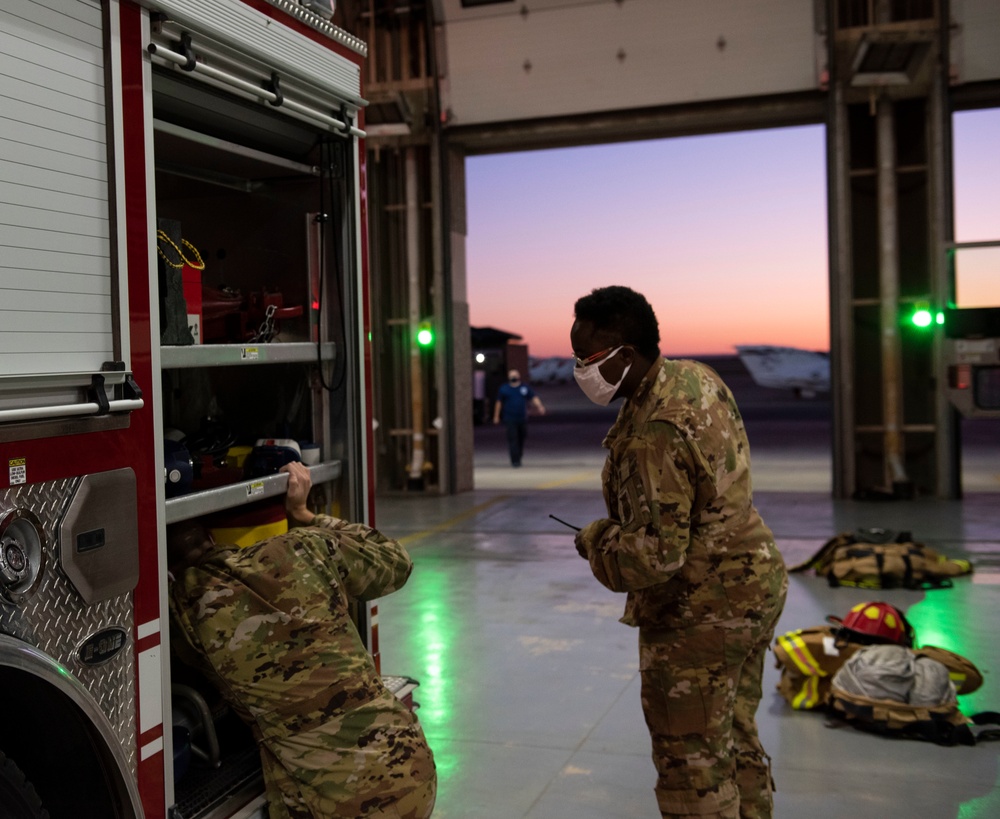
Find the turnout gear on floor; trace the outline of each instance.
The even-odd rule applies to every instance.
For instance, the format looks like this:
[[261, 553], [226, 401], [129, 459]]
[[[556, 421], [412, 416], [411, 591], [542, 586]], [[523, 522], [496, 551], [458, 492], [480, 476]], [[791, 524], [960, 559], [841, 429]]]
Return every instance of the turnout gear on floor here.
[[901, 611], [883, 602], [866, 602], [854, 606], [843, 619], [831, 615], [826, 619], [836, 626], [824, 625], [790, 631], [777, 637], [773, 646], [777, 666], [782, 672], [777, 688], [782, 697], [796, 710], [811, 710], [826, 707], [830, 701], [830, 691], [833, 678], [860, 649], [870, 645], [897, 645], [912, 649], [915, 656], [932, 659], [944, 665], [958, 694], [965, 694], [977, 690], [983, 683], [982, 674], [970, 660], [954, 652], [935, 646], [912, 647], [916, 641], [914, 631]]
[[813, 568], [818, 576], [826, 577], [831, 586], [848, 586], [873, 589], [895, 588], [920, 589], [945, 588], [952, 586], [951, 578], [971, 573], [973, 568], [969, 561], [944, 557], [923, 543], [913, 541], [910, 532], [893, 532], [881, 529], [860, 529], [855, 532], [840, 534], [828, 541], [815, 555], [805, 562], [790, 568], [789, 572], [799, 572]]
[[834, 715], [863, 730], [930, 741], [944, 745], [974, 745], [978, 739], [996, 738], [998, 733], [991, 729], [976, 737], [969, 724], [992, 724], [1000, 721], [1000, 715], [989, 712], [968, 719], [958, 707], [956, 686], [951, 679], [948, 667], [932, 657], [899, 645], [873, 645], [861, 648], [849, 658], [832, 679], [830, 693], [830, 710]]
[[777, 667], [781, 669], [781, 676], [777, 688], [782, 697], [796, 710], [811, 710], [823, 707], [828, 703], [831, 679], [851, 655], [862, 646], [857, 643], [838, 643], [835, 629], [829, 626], [816, 626], [787, 632], [778, 637], [773, 646]]
[[918, 656], [925, 656], [936, 660], [944, 664], [949, 670], [949, 676], [956, 688], [957, 694], [962, 695], [975, 691], [983, 685], [983, 678], [982, 674], [972, 661], [954, 652], [935, 646], [923, 646], [915, 650]]

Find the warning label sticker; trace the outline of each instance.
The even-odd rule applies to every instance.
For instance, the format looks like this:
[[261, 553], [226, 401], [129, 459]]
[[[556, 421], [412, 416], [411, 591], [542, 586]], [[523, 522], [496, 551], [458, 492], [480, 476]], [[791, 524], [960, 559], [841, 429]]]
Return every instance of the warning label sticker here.
[[26, 458], [12, 458], [8, 460], [9, 478], [9, 483], [11, 486], [26, 483]]

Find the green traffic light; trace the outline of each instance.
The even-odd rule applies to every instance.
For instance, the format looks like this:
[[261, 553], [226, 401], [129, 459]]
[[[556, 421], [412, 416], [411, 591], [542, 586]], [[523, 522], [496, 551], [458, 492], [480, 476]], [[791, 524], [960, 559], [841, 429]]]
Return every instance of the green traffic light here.
[[423, 326], [418, 331], [416, 339], [418, 344], [425, 347], [429, 346], [433, 343], [434, 337], [433, 331], [429, 327]]

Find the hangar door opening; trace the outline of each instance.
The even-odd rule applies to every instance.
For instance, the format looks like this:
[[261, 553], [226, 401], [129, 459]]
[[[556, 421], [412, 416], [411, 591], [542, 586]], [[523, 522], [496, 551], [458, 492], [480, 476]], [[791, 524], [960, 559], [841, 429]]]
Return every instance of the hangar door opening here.
[[[511, 469], [503, 427], [492, 423], [495, 394], [511, 365], [523, 370], [549, 412], [530, 418], [522, 468], [545, 470], [560, 462], [580, 469], [555, 476], [539, 473], [538, 486], [548, 480], [594, 482], [590, 458], [604, 459], [600, 443], [620, 404], [605, 408], [590, 405], [572, 380], [569, 337], [574, 301], [596, 287], [622, 283], [645, 294], [659, 318], [662, 354], [672, 358], [697, 358], [716, 368], [733, 390], [746, 421], [753, 453], [755, 489], [831, 492], [829, 369], [830, 340], [824, 128], [819, 125], [466, 157], [467, 268], [474, 379], [476, 488], [504, 485]], [[580, 459], [569, 458], [568, 450], [580, 450]]]
[[955, 345], [964, 345], [970, 353], [964, 357], [982, 359], [970, 367], [966, 386], [949, 377], [949, 395], [960, 406], [961, 480], [963, 492], [1000, 492], [1000, 466], [997, 458], [1000, 447], [1000, 247], [1000, 214], [996, 207], [997, 192], [1000, 188], [1000, 159], [994, 147], [1000, 143], [1000, 107], [955, 113], [953, 120], [955, 246], [952, 252], [953, 300], [948, 306], [956, 308], [963, 325], [954, 334], [949, 322], [947, 348], [952, 351]]

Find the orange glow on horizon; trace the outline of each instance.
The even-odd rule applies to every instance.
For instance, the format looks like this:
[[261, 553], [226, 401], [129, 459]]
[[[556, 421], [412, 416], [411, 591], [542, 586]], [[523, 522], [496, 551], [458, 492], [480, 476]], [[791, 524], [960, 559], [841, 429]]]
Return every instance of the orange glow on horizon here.
[[[695, 315], [673, 315], [673, 311], [652, 303], [660, 324], [661, 352], [670, 357], [736, 354], [735, 344], [753, 345], [764, 344], [795, 347], [818, 351], [829, 351], [829, 323], [825, 316], [815, 321], [812, 316], [793, 317], [784, 323], [778, 333], [767, 318], [750, 316], [742, 323], [737, 316], [718, 317], [720, 321], [727, 324], [727, 333], [723, 336], [712, 323], [701, 320]], [[536, 317], [529, 313], [524, 316], [524, 324], [532, 329], [523, 335], [522, 342], [528, 345], [529, 355], [537, 357], [567, 357], [571, 355], [569, 332], [572, 322], [572, 304], [568, 303], [560, 316]], [[473, 326], [491, 326], [513, 333], [522, 333], [523, 329], [488, 321]], [[729, 341], [729, 337], [736, 337], [737, 341]]]

